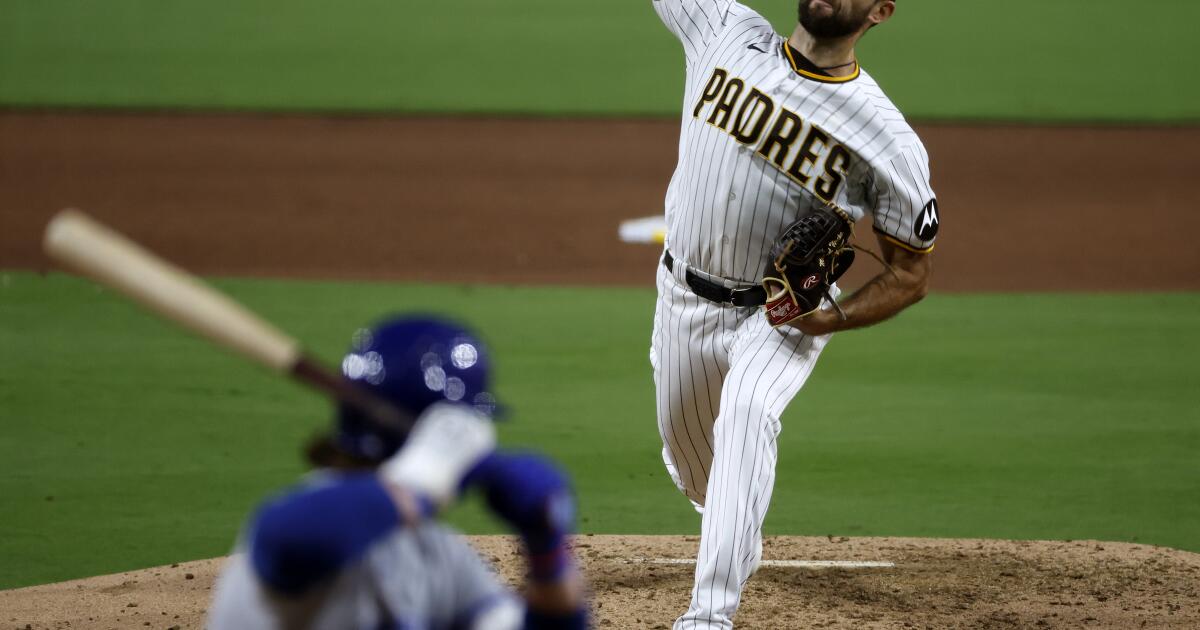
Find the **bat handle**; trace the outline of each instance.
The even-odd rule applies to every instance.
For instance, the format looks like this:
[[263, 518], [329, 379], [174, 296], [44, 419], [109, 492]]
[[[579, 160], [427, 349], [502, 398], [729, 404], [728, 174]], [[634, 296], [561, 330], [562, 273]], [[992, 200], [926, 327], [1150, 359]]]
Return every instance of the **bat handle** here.
[[356, 408], [382, 427], [403, 435], [408, 434], [416, 420], [392, 404], [362, 387], [333, 373], [311, 357], [301, 355], [291, 369], [291, 374], [294, 378], [330, 395], [343, 402]]

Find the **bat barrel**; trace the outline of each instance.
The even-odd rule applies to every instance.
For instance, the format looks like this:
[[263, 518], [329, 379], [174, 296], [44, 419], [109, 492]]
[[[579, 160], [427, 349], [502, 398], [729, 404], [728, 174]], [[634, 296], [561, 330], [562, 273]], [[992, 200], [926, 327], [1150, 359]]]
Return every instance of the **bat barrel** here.
[[276, 371], [288, 372], [300, 357], [300, 348], [297, 342], [231, 299], [208, 286], [194, 276], [162, 259], [125, 237], [76, 210], [64, 210], [54, 217], [47, 226], [43, 244], [47, 254], [65, 266], [121, 293], [165, 317], [213, 341]]
[[317, 362], [303, 355], [298, 342], [235, 301], [202, 282], [199, 278], [162, 259], [126, 237], [77, 210], [69, 209], [58, 213], [46, 227], [43, 244], [46, 253], [64, 266], [117, 291], [173, 322], [274, 371], [286, 375], [358, 408], [381, 426], [405, 434], [414, 421], [393, 405], [323, 367]]

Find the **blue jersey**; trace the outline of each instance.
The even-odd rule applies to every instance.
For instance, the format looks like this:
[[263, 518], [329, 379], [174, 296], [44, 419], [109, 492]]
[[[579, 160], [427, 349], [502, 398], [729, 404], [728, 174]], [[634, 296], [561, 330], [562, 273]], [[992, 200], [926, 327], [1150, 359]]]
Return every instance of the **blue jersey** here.
[[316, 630], [429, 630], [457, 628], [514, 629], [524, 627], [524, 603], [499, 583], [491, 570], [457, 532], [431, 521], [409, 527], [401, 522], [391, 497], [373, 474], [335, 475], [317, 475], [299, 489], [267, 503], [250, 521], [217, 583], [208, 621], [209, 630], [233, 630], [309, 628]]

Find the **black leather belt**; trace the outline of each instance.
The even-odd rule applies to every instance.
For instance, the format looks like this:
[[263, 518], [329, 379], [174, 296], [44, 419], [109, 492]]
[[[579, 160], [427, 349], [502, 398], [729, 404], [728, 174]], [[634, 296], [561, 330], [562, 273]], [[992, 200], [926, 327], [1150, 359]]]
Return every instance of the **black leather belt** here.
[[[710, 301], [722, 304], [729, 304], [740, 307], [757, 307], [766, 303], [766, 290], [761, 286], [754, 286], [742, 289], [731, 289], [720, 284], [703, 278], [688, 269], [685, 275], [687, 284], [695, 294]], [[674, 260], [670, 252], [666, 250], [662, 260], [663, 264], [669, 271], [673, 271]]]

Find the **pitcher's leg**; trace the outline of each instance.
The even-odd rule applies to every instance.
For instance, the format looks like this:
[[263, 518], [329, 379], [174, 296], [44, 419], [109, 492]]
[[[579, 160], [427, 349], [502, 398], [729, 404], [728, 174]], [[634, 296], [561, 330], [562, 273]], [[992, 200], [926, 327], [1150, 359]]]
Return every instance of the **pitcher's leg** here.
[[658, 280], [659, 296], [655, 318], [651, 352], [656, 392], [658, 427], [663, 444], [663, 458], [669, 474], [678, 488], [698, 507], [703, 505], [712, 458], [712, 427], [718, 408], [723, 377], [728, 368], [728, 356], [721, 339], [723, 332], [719, 331], [723, 320], [722, 308], [693, 295], [660, 266]]
[[741, 588], [757, 566], [761, 552], [761, 528], [772, 495], [777, 454], [776, 439], [780, 430], [779, 416], [806, 380], [828, 338], [809, 338], [795, 330], [775, 331], [759, 316], [747, 321], [731, 356], [731, 367], [724, 384], [719, 415], [713, 429], [714, 455], [707, 493], [691, 607], [675, 624], [676, 630], [699, 628], [732, 628], [732, 617], [740, 602]]

